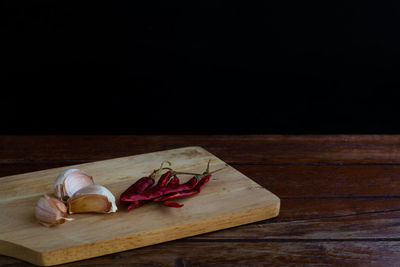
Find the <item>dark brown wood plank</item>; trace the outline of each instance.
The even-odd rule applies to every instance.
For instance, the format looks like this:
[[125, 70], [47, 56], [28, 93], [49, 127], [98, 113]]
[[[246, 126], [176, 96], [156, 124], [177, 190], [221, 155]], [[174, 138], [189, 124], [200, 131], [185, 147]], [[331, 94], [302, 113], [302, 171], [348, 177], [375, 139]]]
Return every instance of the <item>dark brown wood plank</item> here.
[[228, 163], [247, 164], [321, 164], [327, 163], [332, 164], [365, 164], [369, 163], [400, 164], [400, 135], [306, 135], [302, 136], [270, 135], [248, 135], [238, 136], [216, 135], [150, 135], [148, 136], [0, 136], [0, 163], [33, 162], [85, 162], [157, 151], [185, 146], [200, 145]]
[[385, 212], [400, 211], [400, 199], [389, 199], [376, 198], [372, 199], [282, 199], [280, 213], [278, 217], [274, 219], [261, 222], [259, 223], [284, 222], [302, 220], [308, 220], [328, 218], [353, 216], [354, 217], [365, 214], [374, 213], [380, 214], [382, 216], [386, 216]]
[[[27, 163], [5, 164], [0, 164], [0, 180], [2, 177], [9, 176], [19, 174], [43, 170], [60, 167], [71, 165], [70, 163], [65, 163], [59, 162], [61, 163]], [[78, 164], [80, 163], [75, 163]]]
[[[400, 241], [389, 242], [383, 241], [370, 242], [360, 241], [356, 242], [336, 241], [299, 241], [277, 242], [273, 241], [263, 242], [206, 242], [194, 242], [189, 239], [175, 242], [167, 243], [109, 255], [58, 266], [67, 266], [71, 267], [78, 266], [138, 266], [262, 266], [270, 265], [275, 266], [302, 266], [306, 265], [353, 266], [397, 266], [400, 261]], [[7, 266], [34, 266], [9, 257], [0, 256], [0, 265]]]
[[347, 197], [385, 197], [400, 198], [400, 166], [396, 165], [358, 165], [342, 166], [320, 165], [316, 166], [310, 165], [282, 165], [278, 166], [270, 165], [234, 165], [234, 167], [264, 187], [276, 194], [281, 198], [324, 198]]
[[255, 223], [226, 230], [224, 230], [192, 238], [195, 239], [204, 239], [212, 241], [221, 240], [267, 240], [336, 240], [351, 240], [355, 241], [359, 240], [370, 241], [382, 240], [395, 241], [400, 241], [400, 225], [399, 221], [400, 213], [400, 208], [398, 211], [369, 213], [309, 220], [303, 220], [299, 219], [287, 221], [268, 220], [261, 223]]

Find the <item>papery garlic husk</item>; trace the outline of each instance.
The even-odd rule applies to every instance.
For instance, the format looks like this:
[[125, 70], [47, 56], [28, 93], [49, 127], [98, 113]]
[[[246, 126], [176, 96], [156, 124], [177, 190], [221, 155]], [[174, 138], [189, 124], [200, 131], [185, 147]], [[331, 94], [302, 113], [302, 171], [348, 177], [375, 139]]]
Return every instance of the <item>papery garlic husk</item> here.
[[77, 169], [67, 169], [60, 173], [56, 180], [54, 184], [54, 193], [56, 197], [63, 201], [65, 201], [69, 198], [76, 192], [81, 189], [89, 185], [93, 185], [94, 183], [93, 178], [81, 170]]
[[41, 224], [48, 227], [64, 223], [67, 220], [73, 220], [67, 217], [67, 208], [65, 204], [59, 200], [53, 197], [45, 195], [39, 199], [35, 207], [35, 216]]
[[67, 201], [68, 205], [68, 210], [69, 214], [78, 213], [109, 213], [117, 211], [117, 207], [115, 203], [115, 198], [113, 194], [109, 190], [103, 186], [99, 185], [90, 185], [83, 188], [78, 191]]

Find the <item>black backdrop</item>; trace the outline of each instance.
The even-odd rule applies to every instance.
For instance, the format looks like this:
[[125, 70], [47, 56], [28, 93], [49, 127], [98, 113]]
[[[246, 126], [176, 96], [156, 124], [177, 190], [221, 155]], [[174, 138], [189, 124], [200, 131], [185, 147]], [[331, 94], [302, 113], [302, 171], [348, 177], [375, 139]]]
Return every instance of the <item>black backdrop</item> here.
[[199, 2], [181, 3], [164, 1], [138, 4], [134, 1], [75, 3], [40, 3], [8, 1], [2, 3], [1, 14], [2, 49], [1, 66], [1, 134], [59, 134], [112, 133], [131, 134], [164, 133], [237, 134], [278, 133], [400, 133], [399, 118], [399, 82], [400, 42], [399, 31], [400, 3], [396, 1], [357, 2], [349, 1], [285, 1]]

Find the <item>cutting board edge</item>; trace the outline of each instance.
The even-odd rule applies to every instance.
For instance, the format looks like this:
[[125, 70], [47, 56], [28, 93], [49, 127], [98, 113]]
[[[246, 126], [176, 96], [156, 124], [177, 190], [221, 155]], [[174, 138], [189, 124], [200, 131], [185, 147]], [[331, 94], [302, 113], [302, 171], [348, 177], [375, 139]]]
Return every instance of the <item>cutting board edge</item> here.
[[36, 251], [18, 244], [13, 243], [5, 240], [0, 240], [0, 255], [3, 255], [11, 257], [18, 259], [38, 265], [43, 261], [42, 258], [42, 253]]
[[[36, 265], [45, 266], [49, 266], [78, 261], [120, 252], [144, 247], [157, 244], [207, 233], [239, 226], [277, 217], [280, 210], [280, 199], [275, 195], [275, 202], [268, 205], [231, 214], [227, 214], [206, 219], [173, 226], [162, 230], [154, 230], [116, 238], [101, 241], [94, 243], [89, 243], [58, 250], [42, 252], [38, 252], [22, 246], [5, 241], [0, 240], [0, 254], [12, 257], [26, 261]], [[140, 238], [143, 242], [139, 243], [131, 240]]]

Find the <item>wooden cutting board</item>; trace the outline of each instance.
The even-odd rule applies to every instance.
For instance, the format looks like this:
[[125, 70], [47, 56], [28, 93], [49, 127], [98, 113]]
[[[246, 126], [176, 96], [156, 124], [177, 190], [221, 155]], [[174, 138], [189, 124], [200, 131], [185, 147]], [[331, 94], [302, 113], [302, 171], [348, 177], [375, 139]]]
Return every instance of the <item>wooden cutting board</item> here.
[[[117, 203], [119, 210], [112, 214], [76, 214], [70, 215], [74, 220], [55, 227], [48, 228], [39, 224], [34, 216], [34, 206], [43, 193], [52, 194], [54, 180], [61, 171], [71, 167], [82, 169], [94, 178], [95, 183], [106, 186], [118, 199], [120, 194], [139, 178], [149, 174], [152, 170], [157, 169], [162, 161], [169, 160], [175, 170], [200, 173], [204, 171], [208, 161], [211, 159], [211, 170], [219, 169], [227, 164], [200, 147], [186, 147], [171, 150], [113, 159], [4, 177], [0, 179], [0, 254], [11, 256], [39, 265], [47, 266], [75, 261], [136, 248], [209, 232], [271, 218], [278, 215], [280, 206], [279, 198], [230, 166], [214, 174], [209, 182], [199, 194], [177, 200], [185, 206], [181, 208], [169, 208], [156, 203], [151, 203], [129, 212]], [[192, 177], [183, 175], [179, 177], [183, 183]]]

